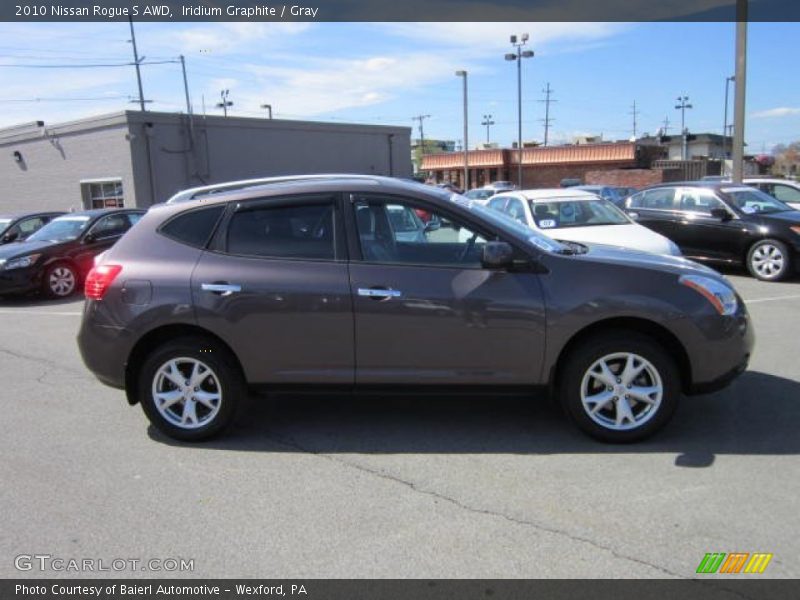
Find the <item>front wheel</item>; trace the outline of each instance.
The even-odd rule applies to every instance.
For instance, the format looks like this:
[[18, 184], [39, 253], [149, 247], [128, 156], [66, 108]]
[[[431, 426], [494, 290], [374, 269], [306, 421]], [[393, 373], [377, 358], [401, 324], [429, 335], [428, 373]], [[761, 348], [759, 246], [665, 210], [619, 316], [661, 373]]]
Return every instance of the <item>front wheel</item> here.
[[159, 347], [146, 358], [140, 371], [138, 385], [138, 398], [147, 417], [154, 426], [170, 437], [184, 441], [199, 441], [211, 438], [221, 433], [232, 424], [246, 396], [246, 386], [238, 365], [228, 351], [217, 343], [203, 338], [188, 337], [169, 342]]
[[747, 257], [747, 266], [750, 273], [755, 277], [763, 281], [778, 281], [787, 277], [791, 268], [791, 256], [786, 245], [778, 240], [766, 239], [758, 242], [751, 247]]
[[43, 280], [43, 290], [46, 296], [53, 298], [67, 298], [75, 292], [78, 286], [78, 274], [76, 269], [71, 265], [67, 263], [57, 263], [47, 268]]
[[652, 435], [667, 423], [677, 407], [680, 393], [680, 376], [673, 360], [657, 342], [651, 338], [632, 332], [600, 335], [584, 342], [566, 358], [559, 389], [561, 402], [567, 413], [580, 429], [591, 436], [604, 442], [623, 443], [638, 441]]

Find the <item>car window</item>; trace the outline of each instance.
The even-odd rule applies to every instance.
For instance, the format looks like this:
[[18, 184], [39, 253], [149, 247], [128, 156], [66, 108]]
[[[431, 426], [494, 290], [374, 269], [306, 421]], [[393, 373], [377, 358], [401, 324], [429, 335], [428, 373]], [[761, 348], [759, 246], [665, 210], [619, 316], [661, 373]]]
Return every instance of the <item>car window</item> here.
[[121, 235], [130, 228], [130, 223], [125, 214], [114, 214], [101, 217], [89, 232], [97, 238], [107, 238]]
[[517, 198], [510, 198], [504, 212], [514, 219], [524, 224], [527, 224], [527, 220], [523, 202]]
[[312, 259], [332, 260], [335, 256], [334, 247], [334, 206], [332, 201], [318, 200], [314, 203], [285, 206], [266, 205], [259, 203], [241, 206], [231, 218], [227, 232], [227, 252], [234, 254], [277, 258]]
[[777, 199], [784, 202], [791, 202], [795, 203], [800, 202], [800, 190], [784, 184], [771, 184], [772, 190], [767, 192]]
[[45, 222], [44, 218], [40, 217], [35, 217], [33, 218], [25, 219], [18, 224], [18, 228], [20, 233], [23, 237], [29, 235], [43, 226]]
[[481, 263], [481, 250], [487, 239], [447, 214], [425, 209], [431, 216], [426, 224], [416, 216], [415, 209], [420, 209], [413, 201], [400, 201], [394, 198], [387, 198], [359, 196], [354, 203], [355, 219], [363, 259], [370, 262], [428, 265], [453, 265], [479, 267]]
[[634, 208], [663, 210], [673, 210], [676, 208], [675, 203], [675, 188], [657, 188], [650, 190], [644, 191], [631, 197], [629, 201], [629, 207]]
[[712, 191], [704, 189], [694, 188], [681, 188], [678, 193], [678, 199], [680, 210], [697, 214], [707, 215], [711, 216], [711, 210], [717, 208], [725, 209], [724, 203], [716, 197]]
[[741, 187], [742, 188], [722, 188], [721, 190], [727, 197], [733, 205], [737, 207], [745, 214], [782, 212], [792, 210], [789, 206], [769, 195], [757, 189]]
[[501, 197], [495, 197], [490, 200], [487, 205], [491, 209], [503, 212], [507, 197], [499, 196]]
[[27, 239], [30, 241], [63, 241], [75, 239], [84, 231], [90, 221], [90, 217], [85, 215], [68, 215], [56, 218], [52, 221], [35, 232]]
[[600, 225], [616, 225], [629, 224], [631, 220], [610, 201], [599, 198], [550, 202], [542, 201], [531, 202], [531, 207], [537, 227], [542, 230], [572, 227], [584, 227]]
[[164, 225], [159, 230], [163, 235], [195, 247], [204, 247], [210, 238], [214, 228], [224, 210], [224, 205], [220, 204], [215, 206], [207, 207], [182, 213], [171, 219]]
[[143, 214], [141, 213], [128, 213], [127, 216], [129, 222], [131, 227], [132, 226], [134, 225], [142, 218]]

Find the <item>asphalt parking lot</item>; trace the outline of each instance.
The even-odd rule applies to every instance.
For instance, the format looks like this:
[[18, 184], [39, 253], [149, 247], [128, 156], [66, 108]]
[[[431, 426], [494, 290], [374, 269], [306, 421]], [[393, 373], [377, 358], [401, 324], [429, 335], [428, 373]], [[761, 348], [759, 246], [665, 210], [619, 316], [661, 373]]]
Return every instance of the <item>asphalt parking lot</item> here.
[[[0, 374], [3, 416], [0, 440], [0, 512], [4, 516], [0, 548], [0, 576], [86, 576], [80, 573], [16, 571], [13, 558], [21, 554], [46, 554], [67, 559], [194, 558], [194, 571], [169, 576], [317, 578], [691, 577], [706, 552], [770, 552], [775, 556], [762, 577], [800, 577], [797, 500], [800, 490], [800, 280], [770, 285], [733, 272], [729, 276], [748, 303], [757, 333], [757, 348], [748, 372], [722, 393], [684, 399], [670, 427], [650, 441], [625, 447], [601, 445], [579, 434], [551, 404], [516, 398], [260, 398], [245, 421], [223, 440], [196, 446], [176, 444], [150, 428], [140, 408], [127, 406], [123, 393], [103, 386], [83, 367], [74, 342], [83, 301], [51, 302], [28, 300], [0, 300]], [[160, 576], [165, 573], [121, 571], [110, 576]]]

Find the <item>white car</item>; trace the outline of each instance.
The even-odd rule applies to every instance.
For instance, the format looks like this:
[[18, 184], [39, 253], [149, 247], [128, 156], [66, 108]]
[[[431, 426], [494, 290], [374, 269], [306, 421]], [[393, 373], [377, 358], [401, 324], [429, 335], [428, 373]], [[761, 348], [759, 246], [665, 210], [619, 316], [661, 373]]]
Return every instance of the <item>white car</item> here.
[[554, 239], [569, 241], [613, 245], [660, 254], [680, 256], [681, 252], [676, 244], [665, 237], [639, 224], [612, 203], [592, 193], [568, 188], [564, 189], [546, 189], [506, 192], [493, 196], [486, 205], [490, 208], [497, 210]]

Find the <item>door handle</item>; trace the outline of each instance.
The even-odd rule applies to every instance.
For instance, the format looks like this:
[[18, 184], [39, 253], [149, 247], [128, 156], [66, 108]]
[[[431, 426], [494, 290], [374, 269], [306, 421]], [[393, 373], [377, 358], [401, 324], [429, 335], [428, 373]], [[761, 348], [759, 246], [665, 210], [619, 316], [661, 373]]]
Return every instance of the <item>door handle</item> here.
[[386, 300], [402, 296], [402, 292], [398, 290], [394, 290], [385, 288], [358, 288], [358, 296], [367, 297], [377, 300]]
[[241, 292], [241, 286], [237, 284], [219, 283], [201, 283], [201, 290], [214, 293], [226, 297], [236, 293]]

